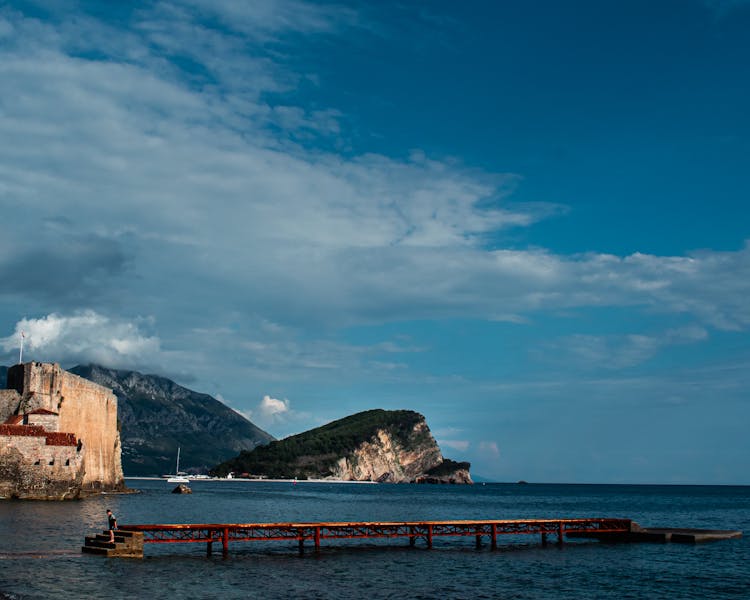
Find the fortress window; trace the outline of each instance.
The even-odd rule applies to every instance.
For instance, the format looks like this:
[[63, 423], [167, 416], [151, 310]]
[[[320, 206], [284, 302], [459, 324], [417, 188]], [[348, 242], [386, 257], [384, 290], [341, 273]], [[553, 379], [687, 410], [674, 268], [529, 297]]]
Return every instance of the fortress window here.
[[70, 466], [70, 459], [66, 459], [65, 466]]
[[41, 463], [40, 459], [37, 459], [34, 464], [35, 465], [40, 465]]
[[55, 464], [55, 460], [53, 457], [49, 462], [48, 464], [51, 466]]

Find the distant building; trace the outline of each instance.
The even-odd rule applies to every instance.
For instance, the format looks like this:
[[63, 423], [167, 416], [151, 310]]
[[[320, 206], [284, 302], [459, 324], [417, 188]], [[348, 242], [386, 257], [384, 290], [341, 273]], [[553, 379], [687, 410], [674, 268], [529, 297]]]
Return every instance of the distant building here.
[[6, 389], [0, 389], [0, 498], [67, 499], [98, 492], [125, 489], [121, 461], [121, 447], [117, 421], [117, 399], [111, 390], [65, 371], [57, 364], [31, 362], [12, 366], [8, 371]]

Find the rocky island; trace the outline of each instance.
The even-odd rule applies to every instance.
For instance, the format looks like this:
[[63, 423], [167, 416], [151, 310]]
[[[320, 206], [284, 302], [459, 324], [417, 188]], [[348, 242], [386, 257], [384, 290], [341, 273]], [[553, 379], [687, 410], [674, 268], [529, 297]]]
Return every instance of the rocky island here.
[[444, 458], [423, 416], [413, 411], [401, 410], [390, 411], [375, 409], [352, 415], [312, 430], [242, 452], [237, 457], [213, 467], [212, 474], [225, 477], [230, 472], [240, 476], [358, 481], [433, 483], [472, 483], [467, 462], [457, 462]]

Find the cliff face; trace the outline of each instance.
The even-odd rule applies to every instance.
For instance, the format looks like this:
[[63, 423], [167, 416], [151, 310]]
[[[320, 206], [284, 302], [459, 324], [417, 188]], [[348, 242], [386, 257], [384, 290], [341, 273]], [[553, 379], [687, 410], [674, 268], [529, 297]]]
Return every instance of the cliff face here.
[[378, 429], [371, 439], [363, 442], [347, 455], [338, 459], [333, 467], [330, 478], [340, 480], [393, 482], [397, 483], [414, 481], [421, 474], [442, 463], [443, 458], [439, 448], [431, 434], [425, 421], [421, 420], [414, 425], [412, 431], [405, 440], [399, 440], [386, 429]]
[[243, 450], [248, 450], [275, 439], [239, 414], [209, 395], [189, 390], [166, 378], [132, 371], [110, 369], [95, 365], [73, 367], [70, 371], [82, 377], [112, 389], [117, 398], [122, 441], [122, 461], [125, 474], [129, 476], [161, 475], [174, 472], [177, 448], [181, 448], [180, 469], [199, 473]]
[[[219, 465], [212, 471], [221, 476], [233, 471], [236, 475], [263, 476], [274, 478], [308, 478], [352, 481], [407, 482], [430, 482], [471, 483], [467, 463], [455, 463], [445, 460], [422, 415], [411, 411], [395, 411], [373, 410], [357, 414], [241, 454], [234, 459]], [[459, 466], [466, 474], [456, 474]]]

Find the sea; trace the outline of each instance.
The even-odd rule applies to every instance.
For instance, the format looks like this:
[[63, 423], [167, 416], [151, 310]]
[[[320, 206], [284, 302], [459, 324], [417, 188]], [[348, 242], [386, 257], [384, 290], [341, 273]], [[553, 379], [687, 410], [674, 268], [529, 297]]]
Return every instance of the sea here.
[[[92, 598], [263, 598], [368, 598], [562, 599], [691, 598], [701, 599], [750, 598], [750, 486], [692, 486], [519, 484], [432, 485], [241, 481], [194, 481], [191, 495], [176, 495], [167, 481], [129, 479], [126, 484], [140, 493], [99, 496], [68, 502], [0, 501], [0, 599]], [[107, 508], [112, 509], [120, 523], [210, 523], [610, 517], [630, 518], [644, 526], [742, 530], [743, 538], [698, 544], [610, 543], [580, 541], [542, 546], [538, 536], [499, 536], [499, 547], [493, 551], [487, 541], [477, 550], [474, 537], [435, 538], [432, 550], [419, 541], [412, 549], [404, 539], [324, 542], [319, 554], [310, 548], [300, 557], [296, 542], [230, 542], [228, 556], [222, 558], [220, 544], [214, 544], [214, 554], [207, 558], [205, 544], [146, 544], [144, 559], [107, 558], [80, 553], [85, 535], [105, 529]]]

